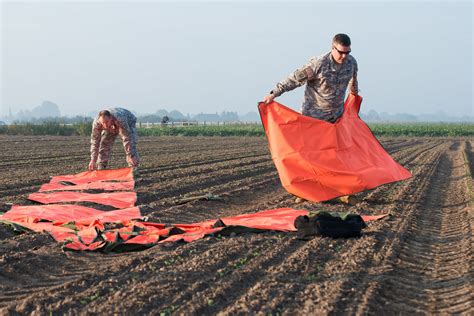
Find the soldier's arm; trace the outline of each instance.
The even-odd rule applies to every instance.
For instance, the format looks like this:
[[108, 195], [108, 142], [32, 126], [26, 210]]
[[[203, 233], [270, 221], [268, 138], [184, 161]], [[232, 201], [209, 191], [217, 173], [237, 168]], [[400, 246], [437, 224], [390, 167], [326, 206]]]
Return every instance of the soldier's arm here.
[[121, 136], [122, 139], [125, 152], [128, 157], [134, 157], [136, 152], [136, 143], [134, 140], [136, 139], [135, 130], [130, 127], [126, 122], [120, 122], [119, 128], [119, 132]]
[[350, 93], [356, 95], [357, 95], [359, 90], [358, 89], [358, 84], [357, 75], [358, 69], [357, 62], [355, 62], [355, 67], [353, 75], [349, 83]]
[[286, 92], [290, 91], [305, 84], [309, 80], [313, 78], [315, 74], [315, 60], [311, 60], [310, 62], [295, 71], [286, 78], [279, 82], [271, 92], [272, 97], [277, 97], [281, 95]]
[[91, 143], [91, 150], [90, 148], [91, 154], [91, 161], [96, 162], [97, 160], [100, 143], [101, 137], [102, 128], [99, 123], [97, 119], [98, 118], [95, 118], [92, 124]]

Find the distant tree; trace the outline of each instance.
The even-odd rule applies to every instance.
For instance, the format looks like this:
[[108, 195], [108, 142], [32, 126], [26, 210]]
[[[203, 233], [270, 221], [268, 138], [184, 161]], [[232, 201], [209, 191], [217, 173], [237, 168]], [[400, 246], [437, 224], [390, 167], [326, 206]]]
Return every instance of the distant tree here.
[[223, 111], [220, 116], [221, 120], [220, 118], [221, 121], [230, 122], [237, 122], [239, 121], [239, 117], [237, 113], [238, 112], [229, 112]]
[[31, 117], [37, 117], [35, 118], [44, 117], [59, 117], [61, 116], [60, 111], [58, 105], [50, 101], [44, 101], [41, 105], [36, 107], [32, 109], [31, 113]]
[[163, 109], [159, 109], [156, 113], [156, 115], [160, 116], [161, 117], [168, 116], [168, 111]]
[[154, 114], [150, 114], [146, 115], [138, 116], [137, 119], [139, 122], [146, 123], [160, 123], [162, 119], [162, 117]]
[[185, 120], [186, 118], [182, 113], [176, 110], [171, 110], [173, 111], [169, 112], [167, 116], [172, 120], [176, 121], [177, 120]]
[[204, 122], [204, 121], [209, 122], [216, 122], [221, 121], [221, 117], [217, 114], [212, 114], [201, 113], [199, 114], [195, 115], [193, 119], [197, 121]]
[[239, 116], [240, 120], [240, 121], [249, 122], [261, 122], [261, 120], [259, 114], [255, 112], [249, 112], [243, 115]]

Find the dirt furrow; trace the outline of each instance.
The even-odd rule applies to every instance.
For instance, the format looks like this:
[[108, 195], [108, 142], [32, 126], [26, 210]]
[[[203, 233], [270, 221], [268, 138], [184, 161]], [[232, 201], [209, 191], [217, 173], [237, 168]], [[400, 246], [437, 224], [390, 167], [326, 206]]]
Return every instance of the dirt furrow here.
[[[414, 312], [432, 314], [444, 313], [467, 314], [474, 312], [473, 306], [472, 265], [472, 247], [469, 199], [469, 193], [462, 154], [459, 150], [451, 150], [443, 155], [426, 195], [423, 199], [423, 204], [417, 210], [407, 228], [406, 236], [394, 252], [387, 262], [392, 268], [369, 300], [368, 312], [380, 312], [382, 305], [385, 312], [402, 313]], [[390, 304], [380, 304], [381, 301], [390, 302]], [[406, 300], [407, 296], [415, 299]]]
[[[0, 314], [78, 314], [93, 313], [104, 314], [129, 312], [136, 314], [257, 314], [406, 314], [411, 312], [428, 314], [467, 313], [472, 311], [472, 223], [469, 206], [472, 187], [466, 176], [472, 153], [471, 140], [430, 138], [382, 138], [381, 142], [394, 159], [413, 172], [413, 178], [359, 194], [364, 200], [355, 207], [335, 202], [294, 204], [294, 198], [282, 188], [264, 138], [142, 137], [139, 145], [143, 163], [137, 187], [142, 210], [153, 221], [169, 223], [187, 223], [280, 207], [375, 214], [389, 212], [394, 216], [369, 224], [361, 238], [343, 239], [315, 238], [308, 242], [296, 241], [293, 234], [269, 232], [205, 238], [189, 244], [169, 244], [134, 253], [110, 254], [62, 252], [59, 245], [46, 235], [31, 234], [15, 235], [4, 226], [0, 226]], [[0, 181], [0, 212], [10, 203], [25, 204], [26, 194], [48, 180], [49, 176], [83, 171], [88, 159], [88, 137], [35, 137], [25, 138], [0, 137], [2, 163], [10, 164]], [[175, 199], [180, 196], [205, 194], [209, 192], [223, 197], [224, 201], [194, 201], [177, 206]], [[110, 168], [124, 167], [123, 148], [117, 142]], [[7, 149], [15, 155], [6, 156]], [[63, 153], [66, 146], [71, 154]]]

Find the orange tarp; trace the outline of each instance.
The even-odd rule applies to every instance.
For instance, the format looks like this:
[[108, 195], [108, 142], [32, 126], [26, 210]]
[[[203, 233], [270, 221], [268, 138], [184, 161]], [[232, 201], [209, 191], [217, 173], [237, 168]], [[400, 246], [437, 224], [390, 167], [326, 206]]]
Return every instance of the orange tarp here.
[[[310, 214], [305, 210], [298, 210], [287, 208], [268, 210], [257, 213], [240, 215], [190, 224], [173, 224], [168, 226], [161, 223], [138, 222], [133, 219], [142, 219], [138, 207], [113, 211], [105, 212], [74, 205], [46, 205], [44, 206], [14, 206], [11, 210], [0, 217], [1, 220], [19, 225], [38, 232], [47, 231], [57, 242], [64, 242], [64, 248], [71, 250], [101, 250], [105, 251], [141, 249], [152, 246], [158, 243], [182, 241], [191, 242], [202, 238], [207, 235], [221, 233], [225, 230], [240, 227], [262, 230], [289, 231], [296, 231], [294, 224], [296, 217]], [[386, 216], [388, 214], [372, 216], [361, 216], [365, 221], [376, 220]], [[104, 223], [119, 223], [121, 227], [107, 228]]]
[[[43, 203], [82, 201], [93, 202], [113, 206], [121, 209], [106, 212], [78, 205], [60, 204], [21, 206], [13, 206], [11, 210], [0, 216], [0, 221], [8, 223], [21, 230], [18, 226], [38, 232], [47, 232], [57, 241], [63, 243], [64, 249], [83, 251], [123, 251], [143, 249], [164, 242], [174, 242], [182, 240], [186, 242], [190, 242], [211, 234], [218, 233], [223, 235], [234, 232], [262, 230], [295, 231], [294, 220], [301, 215], [308, 215], [307, 211], [287, 208], [268, 210], [252, 214], [246, 214], [201, 222], [188, 224], [174, 224], [168, 225], [161, 223], [139, 222], [143, 219], [138, 207], [132, 207], [136, 201], [136, 192], [123, 192], [91, 194], [80, 192], [31, 193], [29, 199]], [[90, 184], [99, 181], [106, 181], [117, 180], [111, 176], [118, 170], [107, 170], [102, 172], [87, 172], [71, 176], [54, 177], [51, 183], [56, 184], [62, 181], [75, 182], [79, 186]], [[129, 182], [130, 169], [121, 169], [117, 176], [125, 182]], [[387, 215], [363, 217], [364, 220], [375, 220]], [[113, 225], [105, 225], [108, 223], [116, 223]]]
[[87, 171], [72, 175], [53, 176], [49, 183], [41, 185], [39, 192], [52, 191], [56, 191], [60, 190], [64, 191], [81, 190], [95, 190], [118, 191], [129, 191], [133, 190], [134, 186], [133, 172], [132, 168], [123, 168], [121, 169]]
[[51, 179], [50, 183], [57, 183], [63, 181], [70, 182], [76, 184], [80, 184], [93, 182], [100, 181], [133, 181], [133, 168], [121, 168], [123, 169], [99, 170], [87, 171], [79, 173], [80, 174], [70, 175], [55, 176]]
[[345, 195], [349, 195], [379, 186], [383, 184], [403, 180], [411, 177], [411, 173], [394, 161], [374, 136], [369, 128], [358, 116], [362, 98], [350, 94], [345, 103], [343, 116], [335, 123], [331, 123], [302, 115], [276, 102], [268, 104], [260, 103], [258, 107], [269, 144], [270, 151], [279, 174], [282, 185], [289, 192], [295, 195], [311, 201], [322, 201]]
[[36, 193], [31, 193], [27, 199], [45, 204], [69, 202], [91, 202], [111, 206], [117, 208], [126, 208], [134, 206], [137, 198], [135, 192], [121, 192], [101, 193], [95, 194], [80, 192], [72, 192], [67, 191], [67, 192]]
[[117, 191], [133, 191], [135, 182], [133, 181], [114, 182], [106, 181], [94, 181], [96, 182], [85, 183], [74, 185], [67, 185], [60, 182], [56, 182], [44, 184], [40, 187], [39, 192], [56, 191], [64, 191], [87, 190], [94, 190]]

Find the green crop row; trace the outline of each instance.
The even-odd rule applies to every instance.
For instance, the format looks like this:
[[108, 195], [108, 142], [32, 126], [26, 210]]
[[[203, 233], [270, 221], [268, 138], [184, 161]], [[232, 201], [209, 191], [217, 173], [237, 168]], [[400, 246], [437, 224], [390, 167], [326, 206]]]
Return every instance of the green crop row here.
[[[393, 124], [373, 123], [368, 125], [376, 136], [403, 136], [426, 137], [465, 136], [474, 136], [474, 124], [467, 124], [459, 123], [455, 124], [431, 123], [427, 123]], [[263, 136], [265, 135], [262, 125], [256, 124], [247, 125], [193, 126], [157, 126], [149, 128], [138, 128], [138, 132], [140, 136]], [[91, 124], [86, 123], [67, 125], [55, 123], [46, 123], [42, 124], [22, 124], [0, 125], [0, 134], [15, 135], [59, 135], [66, 136], [73, 135], [88, 136], [91, 132]]]
[[86, 135], [90, 135], [92, 128], [91, 123], [86, 123], [66, 125], [52, 122], [40, 124], [22, 124], [0, 125], [0, 134], [15, 135], [52, 135], [63, 136], [80, 135], [84, 136]]
[[427, 137], [463, 136], [474, 136], [474, 123], [409, 123], [411, 124], [404, 123], [373, 123], [368, 125], [376, 136], [404, 136]]
[[265, 136], [262, 125], [256, 124], [251, 125], [231, 125], [209, 126], [200, 126], [168, 127], [161, 127], [161, 126], [149, 128], [140, 128], [138, 132], [140, 136]]

